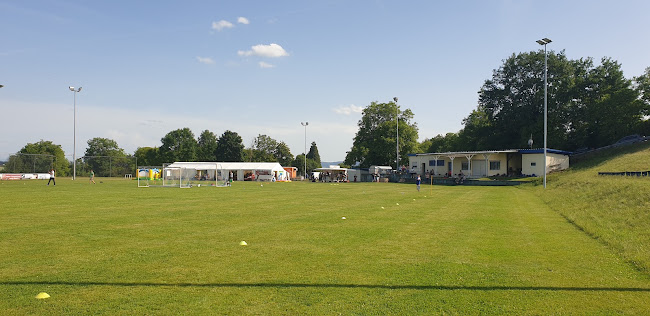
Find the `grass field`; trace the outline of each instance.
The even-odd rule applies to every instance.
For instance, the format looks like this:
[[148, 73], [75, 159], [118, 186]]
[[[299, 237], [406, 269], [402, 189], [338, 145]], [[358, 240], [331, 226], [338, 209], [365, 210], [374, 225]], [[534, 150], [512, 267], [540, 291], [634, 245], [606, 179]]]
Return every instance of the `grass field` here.
[[[236, 183], [230, 188], [137, 188], [134, 181], [99, 179], [104, 182], [89, 186], [86, 179], [74, 181], [59, 178], [56, 186], [46, 186], [44, 181], [0, 181], [0, 315], [49, 314], [311, 314], [316, 315], [359, 314], [650, 314], [650, 277], [610, 247], [585, 233], [546, 204], [538, 186], [504, 187], [425, 186], [419, 194], [413, 185], [381, 183], [328, 184], [314, 183]], [[52, 298], [41, 300], [33, 298], [40, 292], [47, 292]]]

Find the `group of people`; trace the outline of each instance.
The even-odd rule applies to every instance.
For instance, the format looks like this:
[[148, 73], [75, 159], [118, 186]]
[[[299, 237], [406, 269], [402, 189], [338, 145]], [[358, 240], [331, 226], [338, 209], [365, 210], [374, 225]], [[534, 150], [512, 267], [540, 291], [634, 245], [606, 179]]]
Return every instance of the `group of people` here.
[[[56, 172], [53, 168], [48, 172], [50, 176], [47, 185], [49, 186], [51, 182], [54, 185], [56, 185], [55, 178]], [[96, 184], [95, 180], [94, 179], [95, 174], [92, 168], [89, 173], [89, 183]]]
[[345, 173], [336, 173], [325, 171], [327, 172], [321, 172], [319, 176], [317, 178], [316, 176], [312, 174], [312, 182], [317, 182], [315, 181], [324, 182], [348, 182], [348, 175]]

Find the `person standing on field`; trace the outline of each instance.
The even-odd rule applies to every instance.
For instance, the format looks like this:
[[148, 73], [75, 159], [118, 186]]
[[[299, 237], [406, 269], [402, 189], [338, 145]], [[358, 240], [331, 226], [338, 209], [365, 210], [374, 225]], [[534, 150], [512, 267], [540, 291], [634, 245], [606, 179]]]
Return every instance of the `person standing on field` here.
[[91, 168], [89, 176], [89, 185], [92, 181], [93, 184], [96, 184], [94, 180], [94, 172]]
[[55, 171], [53, 168], [49, 171], [50, 177], [47, 184], [49, 187], [50, 182], [53, 182], [53, 185], [56, 185], [55, 180]]
[[417, 190], [419, 193], [420, 191], [421, 183], [421, 179], [420, 175], [418, 175], [416, 180]]

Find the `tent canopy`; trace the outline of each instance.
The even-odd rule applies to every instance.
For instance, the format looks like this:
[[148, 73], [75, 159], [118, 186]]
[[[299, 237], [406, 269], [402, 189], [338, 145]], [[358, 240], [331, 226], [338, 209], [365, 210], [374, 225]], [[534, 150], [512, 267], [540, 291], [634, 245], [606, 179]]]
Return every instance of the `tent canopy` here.
[[217, 168], [217, 165], [220, 165], [220, 168], [226, 170], [258, 170], [281, 171], [285, 171], [280, 164], [276, 162], [275, 163], [269, 162], [175, 162], [167, 166], [169, 168], [190, 168], [200, 170], [213, 170]]

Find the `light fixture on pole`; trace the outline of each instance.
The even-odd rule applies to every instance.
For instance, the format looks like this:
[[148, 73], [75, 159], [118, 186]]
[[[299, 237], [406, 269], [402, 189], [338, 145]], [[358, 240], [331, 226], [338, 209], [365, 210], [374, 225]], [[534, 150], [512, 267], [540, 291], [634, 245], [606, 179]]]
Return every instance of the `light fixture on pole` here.
[[305, 134], [304, 149], [304, 178], [307, 179], [306, 161], [306, 154], [307, 156], [306, 147], [306, 131], [308, 124], [308, 122], [301, 122], [301, 125], [304, 126], [305, 130]]
[[547, 62], [547, 44], [553, 42], [547, 38], [543, 38], [543, 39], [535, 41], [539, 44], [544, 46], [545, 61], [544, 68], [544, 168], [543, 187], [546, 188], [547, 176], [547, 87], [548, 89], [547, 80], [547, 73], [548, 69]]
[[81, 91], [82, 87], [75, 89], [75, 87], [71, 86], [70, 85], [69, 90], [73, 92], [74, 96], [73, 107], [74, 105], [73, 112], [74, 110], [73, 118], [74, 116], [73, 123], [73, 175], [72, 179], [75, 180], [76, 178], [76, 94]]
[[399, 171], [399, 114], [398, 99], [399, 98], [395, 97], [393, 99], [395, 103], [396, 107], [396, 171]]

